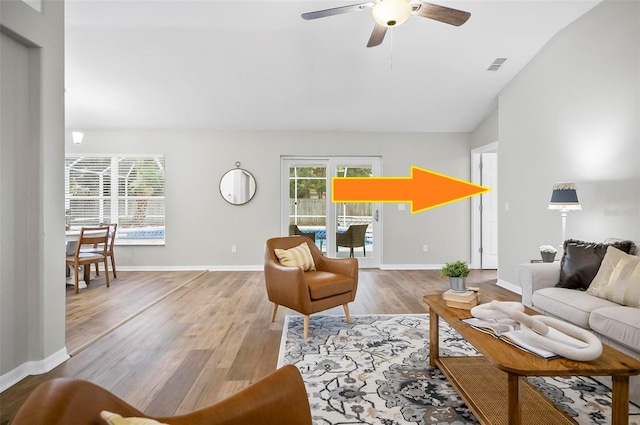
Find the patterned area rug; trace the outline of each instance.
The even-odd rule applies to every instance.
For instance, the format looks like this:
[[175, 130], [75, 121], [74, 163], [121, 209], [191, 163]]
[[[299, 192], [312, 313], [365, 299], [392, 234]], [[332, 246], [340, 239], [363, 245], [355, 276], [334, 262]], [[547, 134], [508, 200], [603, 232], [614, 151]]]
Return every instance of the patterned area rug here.
[[[314, 425], [362, 424], [381, 425], [417, 424], [459, 425], [479, 423], [438, 369], [430, 367], [428, 361], [428, 315], [388, 315], [354, 316], [351, 324], [347, 324], [343, 316], [311, 315], [309, 339], [303, 340], [303, 317], [286, 315], [278, 367], [287, 364], [295, 364], [302, 373], [309, 396]], [[542, 378], [536, 377], [529, 380], [579, 424], [610, 424], [611, 390], [589, 377]], [[440, 355], [478, 355], [477, 351], [463, 340], [448, 324], [440, 321]], [[640, 424], [640, 409], [631, 403], [629, 424]]]

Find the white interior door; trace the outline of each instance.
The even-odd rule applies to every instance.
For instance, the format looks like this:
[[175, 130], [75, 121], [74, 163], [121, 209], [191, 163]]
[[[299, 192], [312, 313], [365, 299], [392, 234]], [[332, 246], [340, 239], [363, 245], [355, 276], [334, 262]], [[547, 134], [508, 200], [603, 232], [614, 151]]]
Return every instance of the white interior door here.
[[492, 189], [491, 191], [481, 194], [481, 236], [482, 240], [481, 263], [483, 269], [497, 269], [498, 265], [498, 205], [497, 196], [498, 190], [497, 170], [498, 166], [497, 153], [493, 152], [481, 153], [481, 185]]
[[[313, 237], [317, 245], [326, 256], [333, 258], [351, 256], [358, 258], [360, 267], [365, 268], [379, 267], [381, 262], [381, 211], [379, 203], [333, 203], [331, 193], [331, 180], [334, 176], [345, 177], [372, 177], [381, 175], [381, 159], [377, 157], [335, 157], [299, 158], [287, 157], [282, 159], [282, 234], [287, 235], [299, 231]], [[346, 236], [359, 232], [359, 237], [352, 239]]]

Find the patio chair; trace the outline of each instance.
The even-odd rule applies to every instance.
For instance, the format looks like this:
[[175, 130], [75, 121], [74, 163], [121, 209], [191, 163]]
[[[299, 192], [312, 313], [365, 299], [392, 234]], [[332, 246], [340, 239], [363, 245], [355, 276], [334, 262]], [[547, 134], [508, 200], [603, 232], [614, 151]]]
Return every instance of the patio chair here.
[[[296, 311], [304, 315], [304, 338], [308, 338], [310, 315], [342, 304], [347, 322], [351, 322], [348, 306], [355, 298], [358, 281], [358, 260], [354, 258], [333, 259], [324, 257], [321, 252], [312, 240], [303, 236], [291, 236], [268, 239], [266, 243], [264, 271], [268, 299], [274, 303], [271, 320], [275, 321], [278, 306], [281, 305]], [[305, 262], [309, 266], [307, 271], [288, 260], [281, 260], [278, 256], [285, 257], [284, 253], [292, 253], [290, 257], [297, 260], [300, 256], [298, 252], [303, 244], [307, 245], [311, 258], [304, 258]], [[276, 249], [283, 250], [276, 253]]]
[[[173, 425], [229, 425], [252, 424], [277, 425], [286, 424], [312, 425], [312, 420], [307, 395], [300, 373], [294, 365], [286, 365], [236, 394], [211, 406], [189, 413], [171, 417], [155, 418], [161, 423]], [[151, 418], [105, 389], [87, 381], [71, 378], [56, 378], [43, 382], [31, 393], [13, 418], [12, 425], [89, 425], [106, 423], [101, 418], [100, 413], [104, 410], [126, 417]]]
[[305, 236], [309, 238], [313, 241], [315, 242], [316, 238], [316, 233], [314, 232], [303, 232], [297, 225], [293, 224], [289, 225], [289, 235], [292, 236], [298, 235], [299, 236]]
[[350, 225], [346, 232], [337, 232], [336, 237], [336, 249], [339, 247], [346, 247], [350, 248], [350, 257], [354, 257], [354, 248], [361, 247], [363, 248], [363, 256], [367, 257], [366, 256], [365, 237], [368, 224], [361, 225]]

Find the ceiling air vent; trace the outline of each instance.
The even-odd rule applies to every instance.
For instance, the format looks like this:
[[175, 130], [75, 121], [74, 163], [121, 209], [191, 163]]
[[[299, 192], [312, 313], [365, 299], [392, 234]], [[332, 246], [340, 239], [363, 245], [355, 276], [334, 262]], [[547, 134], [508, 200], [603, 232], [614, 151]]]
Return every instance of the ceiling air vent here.
[[487, 70], [490, 71], [497, 71], [504, 63], [507, 59], [508, 58], [496, 58], [493, 63], [491, 64]]

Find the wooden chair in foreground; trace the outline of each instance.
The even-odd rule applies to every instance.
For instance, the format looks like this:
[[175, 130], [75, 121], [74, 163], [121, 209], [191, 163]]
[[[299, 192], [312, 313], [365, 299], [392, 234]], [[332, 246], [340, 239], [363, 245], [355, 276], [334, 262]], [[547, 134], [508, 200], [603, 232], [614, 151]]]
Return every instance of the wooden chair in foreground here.
[[[240, 425], [248, 424], [279, 425], [285, 424], [312, 425], [312, 420], [306, 390], [299, 371], [294, 365], [287, 365], [229, 398], [205, 408], [184, 415], [154, 419], [163, 424], [176, 425]], [[42, 383], [32, 392], [13, 418], [10, 425], [90, 425], [105, 423], [100, 417], [100, 412], [104, 410], [126, 417], [142, 417], [151, 418], [108, 391], [90, 382], [69, 378], [57, 378]]]
[[[92, 264], [102, 262], [104, 263], [105, 270], [107, 270], [107, 252], [106, 254], [109, 226], [102, 226], [100, 227], [82, 227], [76, 249], [75, 254], [66, 257], [66, 264], [73, 267], [74, 273], [75, 293], [79, 293], [79, 266], [85, 266], [85, 279], [88, 284], [88, 270]], [[82, 246], [99, 247], [101, 252], [82, 252]], [[106, 286], [109, 287], [109, 274], [105, 273]]]
[[350, 248], [350, 257], [354, 257], [354, 248], [358, 247], [362, 247], [364, 256], [366, 257], [365, 237], [368, 224], [362, 225], [350, 225], [346, 232], [338, 232], [336, 235], [336, 247], [346, 247]]
[[[272, 315], [272, 323], [275, 319], [278, 307], [281, 305], [296, 311], [304, 315], [304, 338], [308, 338], [310, 314], [338, 306], [343, 306], [347, 322], [351, 322], [348, 306], [355, 299], [358, 281], [358, 263], [356, 258], [333, 259], [324, 257], [313, 241], [303, 236], [291, 236], [268, 239], [266, 243], [264, 268], [266, 288], [269, 300], [274, 303]], [[282, 265], [274, 250], [278, 249], [288, 250], [305, 243], [310, 251], [316, 270], [306, 271], [299, 267]]]
[[[118, 278], [117, 277], [114, 254], [114, 244], [117, 231], [118, 223], [101, 223], [100, 226], [110, 226], [108, 241], [106, 247], [106, 256], [110, 259], [111, 263], [111, 267], [114, 278]], [[102, 247], [98, 246], [95, 246], [89, 249], [83, 249], [82, 253], [88, 252], [93, 253], [97, 252], [98, 253], [102, 253]], [[96, 263], [96, 275], [99, 276], [99, 265], [100, 264]], [[105, 268], [105, 273], [109, 272]]]

